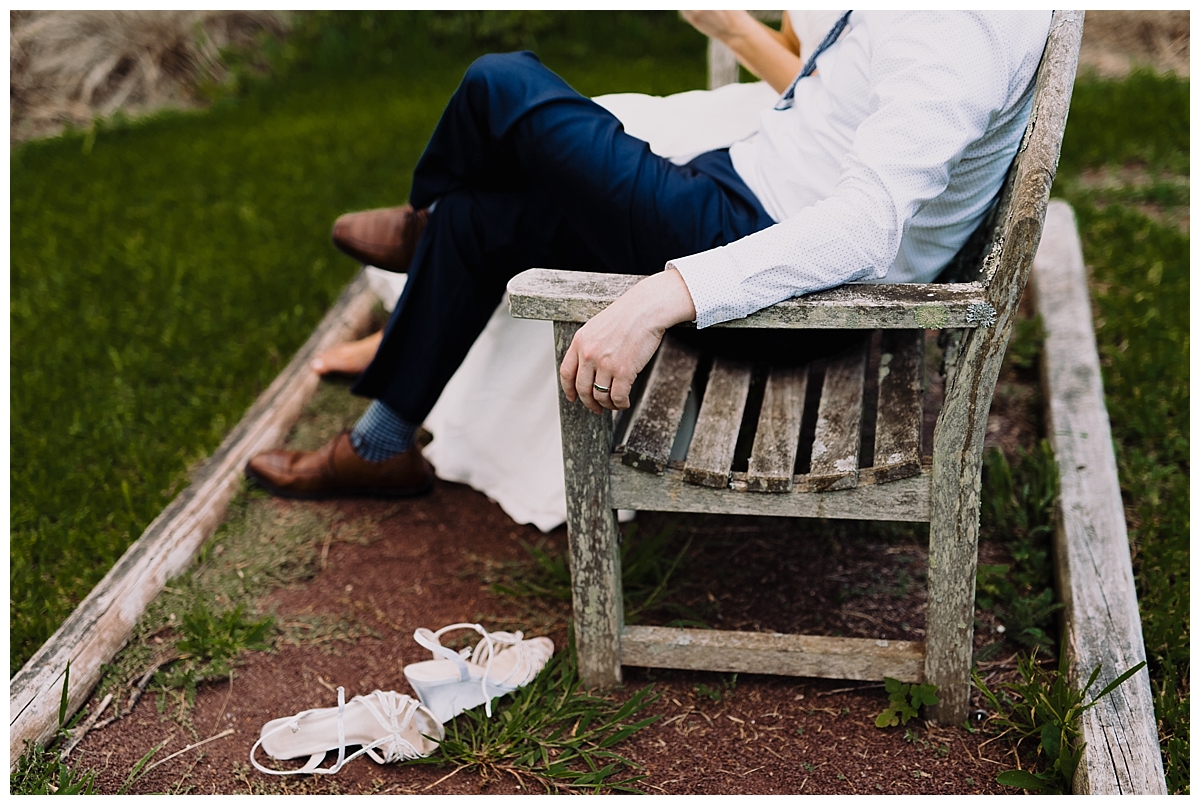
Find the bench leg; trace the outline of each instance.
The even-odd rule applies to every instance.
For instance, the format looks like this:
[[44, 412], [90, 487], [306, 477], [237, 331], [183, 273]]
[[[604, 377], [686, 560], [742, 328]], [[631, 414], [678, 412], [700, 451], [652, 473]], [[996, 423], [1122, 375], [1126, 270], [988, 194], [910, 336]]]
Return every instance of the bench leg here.
[[991, 399], [1012, 322], [1006, 322], [997, 332], [974, 330], [962, 336], [959, 368], [947, 377], [946, 397], [934, 431], [931, 494], [928, 599], [926, 625], [926, 681], [938, 685], [940, 704], [930, 708], [930, 718], [942, 724], [961, 725], [968, 716], [973, 649], [974, 602], [977, 567], [983, 443]]
[[[595, 415], [578, 402], [570, 403], [559, 388], [559, 407], [564, 462], [573, 604], [574, 635], [581, 681], [588, 688], [610, 688], [621, 684], [620, 637], [623, 626], [623, 607], [620, 560], [620, 535], [610, 497], [609, 458], [612, 450], [613, 424], [611, 415]], [[575, 323], [554, 322], [556, 362], [559, 366], [579, 325]]]
[[941, 724], [961, 725], [968, 716], [973, 643], [974, 600], [977, 554], [979, 499], [979, 469], [974, 471], [973, 481], [963, 482], [964, 476], [956, 474], [956, 462], [944, 462], [940, 468], [936, 458], [933, 470], [929, 554], [925, 673], [926, 681], [938, 685], [940, 704], [929, 708], [929, 717]]

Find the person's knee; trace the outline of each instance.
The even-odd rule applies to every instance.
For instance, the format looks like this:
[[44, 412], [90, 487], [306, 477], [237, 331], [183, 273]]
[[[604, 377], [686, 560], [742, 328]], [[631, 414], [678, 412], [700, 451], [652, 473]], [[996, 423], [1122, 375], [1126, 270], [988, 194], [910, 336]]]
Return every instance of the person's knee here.
[[464, 77], [464, 83], [472, 84], [480, 82], [488, 84], [498, 80], [509, 80], [527, 72], [531, 66], [540, 65], [540, 61], [534, 53], [527, 51], [487, 54], [476, 59], [468, 68]]

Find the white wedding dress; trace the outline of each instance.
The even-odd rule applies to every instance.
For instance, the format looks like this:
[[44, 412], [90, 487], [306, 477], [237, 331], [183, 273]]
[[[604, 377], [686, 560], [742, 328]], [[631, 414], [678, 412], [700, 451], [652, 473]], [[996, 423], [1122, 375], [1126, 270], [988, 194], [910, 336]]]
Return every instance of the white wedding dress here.
[[[435, 437], [424, 451], [441, 479], [468, 484], [493, 500], [519, 524], [531, 523], [546, 533], [566, 521], [566, 506], [558, 409], [557, 372], [550, 321], [512, 319], [506, 295], [423, 424]], [[600, 96], [593, 99], [620, 119], [627, 133], [646, 141], [654, 153], [681, 164], [706, 151], [726, 147], [757, 132], [761, 113], [773, 106], [779, 96], [767, 83], [731, 84], [712, 91], [697, 90], [663, 97], [629, 93]], [[810, 41], [818, 41], [841, 12], [789, 12], [805, 53]], [[370, 268], [372, 284], [390, 311], [398, 298], [407, 276]]]

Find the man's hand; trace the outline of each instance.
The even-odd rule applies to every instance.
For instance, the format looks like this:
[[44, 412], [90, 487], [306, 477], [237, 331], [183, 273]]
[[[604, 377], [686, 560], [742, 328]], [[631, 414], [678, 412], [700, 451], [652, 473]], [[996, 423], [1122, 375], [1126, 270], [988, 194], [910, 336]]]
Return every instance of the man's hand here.
[[[616, 410], [629, 408], [630, 393], [634, 380], [653, 355], [667, 328], [681, 322], [695, 320], [696, 311], [685, 282], [677, 271], [670, 269], [642, 280], [579, 329], [565, 355], [560, 368], [560, 380], [565, 396], [572, 402], [578, 398], [591, 412], [600, 413], [605, 409]], [[609, 391], [600, 391], [597, 386]]]

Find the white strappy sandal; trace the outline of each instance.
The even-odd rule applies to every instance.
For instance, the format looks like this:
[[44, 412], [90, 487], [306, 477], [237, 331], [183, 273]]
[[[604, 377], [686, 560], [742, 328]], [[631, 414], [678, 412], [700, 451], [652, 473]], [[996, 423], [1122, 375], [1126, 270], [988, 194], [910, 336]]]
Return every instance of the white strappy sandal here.
[[[423, 703], [443, 724], [466, 710], [484, 703], [487, 716], [491, 717], [491, 700], [514, 691], [532, 681], [545, 666], [554, 650], [553, 642], [547, 637], [523, 638], [523, 632], [488, 632], [479, 624], [459, 623], [444, 627], [436, 632], [423, 628], [417, 629], [414, 635], [415, 641], [432, 652], [435, 659], [408, 665], [404, 668], [404, 675]], [[441, 645], [439, 639], [444, 633], [460, 629], [472, 629], [483, 637], [475, 647], [456, 652]]]
[[[358, 695], [346, 703], [343, 688], [338, 686], [338, 707], [307, 710], [290, 717], [275, 719], [264, 725], [259, 739], [251, 749], [250, 761], [260, 772], [273, 775], [306, 774], [335, 774], [348, 762], [364, 754], [379, 764], [426, 757], [433, 753], [444, 736], [441, 722], [425, 707], [409, 696], [390, 691], [377, 690], [365, 696]], [[294, 770], [271, 770], [259, 764], [254, 755], [260, 745], [270, 757], [281, 760], [310, 756], [304, 767]], [[318, 768], [327, 751], [338, 750], [338, 759], [332, 767]], [[347, 757], [346, 745], [361, 745], [360, 749]]]

